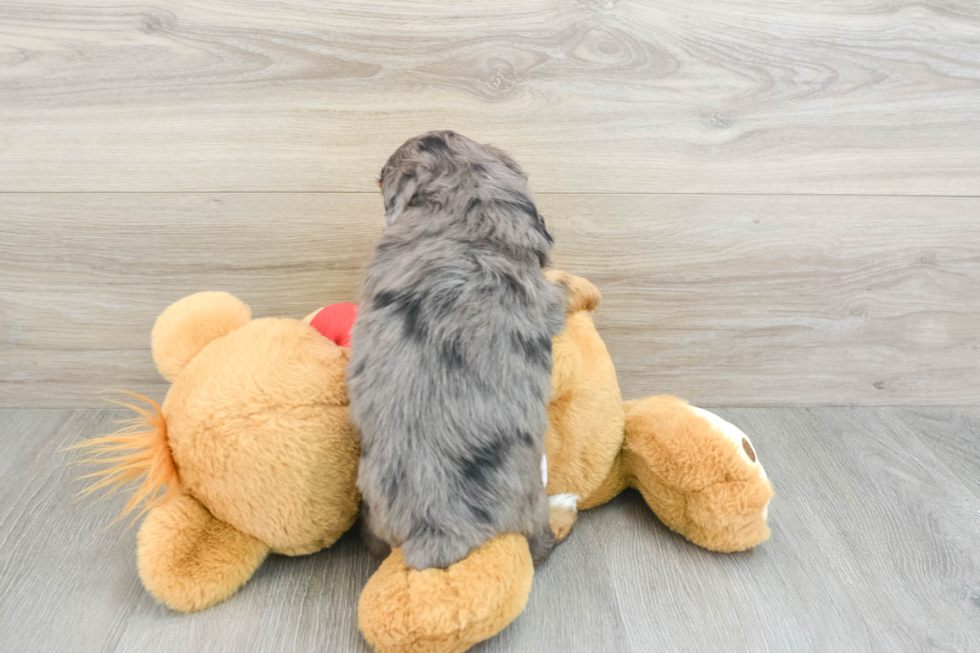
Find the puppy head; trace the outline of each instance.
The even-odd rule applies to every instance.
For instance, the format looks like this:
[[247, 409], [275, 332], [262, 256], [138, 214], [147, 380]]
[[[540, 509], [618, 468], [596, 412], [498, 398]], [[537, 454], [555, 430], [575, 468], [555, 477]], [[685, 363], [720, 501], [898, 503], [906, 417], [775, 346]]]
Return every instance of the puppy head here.
[[379, 181], [385, 205], [385, 228], [391, 226], [402, 214], [406, 208], [426, 202], [441, 204], [445, 202], [446, 193], [467, 185], [474, 185], [481, 180], [495, 181], [501, 185], [526, 187], [527, 173], [506, 153], [494, 147], [481, 144], [450, 130], [429, 132], [409, 139], [391, 155], [382, 170]]

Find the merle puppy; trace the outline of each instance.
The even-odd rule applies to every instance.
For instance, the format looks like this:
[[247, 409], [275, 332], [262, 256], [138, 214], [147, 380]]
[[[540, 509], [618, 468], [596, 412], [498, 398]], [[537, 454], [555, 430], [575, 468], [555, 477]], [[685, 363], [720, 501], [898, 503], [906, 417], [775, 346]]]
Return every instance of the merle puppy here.
[[359, 314], [352, 332], [352, 353], [347, 380], [351, 417], [363, 436], [358, 483], [364, 502], [363, 524], [371, 551], [382, 555], [388, 546], [400, 546], [407, 565], [416, 569], [445, 568], [496, 535], [509, 532], [526, 535], [536, 565], [546, 560], [555, 542], [549, 523], [549, 507], [541, 472], [550, 388], [551, 338], [564, 328], [564, 289], [547, 281], [542, 272], [553, 242], [528, 193], [526, 173], [506, 153], [450, 131], [438, 131], [410, 139], [389, 158], [379, 178], [386, 210], [383, 232], [363, 286]]

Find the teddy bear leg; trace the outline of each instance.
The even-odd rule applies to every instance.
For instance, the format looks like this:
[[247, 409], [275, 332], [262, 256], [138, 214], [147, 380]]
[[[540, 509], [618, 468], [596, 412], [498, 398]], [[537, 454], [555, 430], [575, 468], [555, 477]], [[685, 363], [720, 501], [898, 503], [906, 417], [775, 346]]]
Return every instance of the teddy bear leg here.
[[656, 515], [670, 528], [696, 544], [714, 551], [727, 552], [749, 549], [767, 539], [770, 533], [767, 523], [769, 501], [773, 495], [771, 485], [747, 436], [734, 426], [714, 415], [674, 397], [660, 396], [626, 403], [626, 436], [623, 453], [623, 462], [630, 485], [637, 488]]
[[195, 499], [185, 494], [180, 494], [149, 512], [138, 533], [138, 564], [141, 580], [148, 591], [158, 600], [179, 612], [191, 612], [205, 609], [225, 600], [246, 583], [270, 551], [265, 544], [213, 517], [207, 509]]
[[368, 581], [359, 599], [358, 608], [359, 627], [368, 643], [379, 653], [460, 653], [500, 632], [520, 614], [527, 602], [533, 577], [533, 564], [527, 540], [520, 535], [509, 534], [496, 537], [473, 551], [464, 559], [446, 569], [413, 570], [406, 566], [400, 550], [396, 548]]

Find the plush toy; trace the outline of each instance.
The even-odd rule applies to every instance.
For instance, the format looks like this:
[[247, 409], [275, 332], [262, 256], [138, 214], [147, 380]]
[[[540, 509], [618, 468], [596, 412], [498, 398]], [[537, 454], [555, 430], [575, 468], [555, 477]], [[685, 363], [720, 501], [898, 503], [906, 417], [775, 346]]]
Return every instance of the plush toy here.
[[[159, 317], [152, 334], [153, 355], [160, 373], [172, 383], [165, 400], [124, 431], [79, 444], [92, 454], [86, 461], [112, 465], [89, 476], [99, 479], [88, 491], [144, 478], [124, 511], [144, 503], [145, 519], [138, 533], [138, 565], [143, 584], [159, 600], [179, 611], [201, 610], [227, 598], [248, 580], [270, 551], [298, 556], [332, 545], [356, 520], [359, 500], [355, 485], [359, 443], [348, 419], [344, 378], [349, 330], [357, 308], [349, 304], [326, 307], [305, 319], [251, 319], [248, 307], [227, 293], [199, 293], [176, 302]], [[569, 308], [566, 331], [554, 339], [550, 426], [546, 439], [548, 493], [567, 497], [552, 508], [551, 526], [560, 540], [568, 536], [578, 511], [604, 503], [629, 486], [638, 489], [657, 516], [672, 529], [700, 546], [717, 551], [744, 550], [768, 538], [766, 509], [773, 492], [749, 439], [734, 426], [676, 398], [663, 396], [622, 403], [611, 360], [588, 314], [598, 306], [599, 292], [586, 280], [556, 270], [548, 275], [568, 288]], [[448, 569], [409, 570], [396, 548], [370, 579], [359, 601], [359, 623], [366, 640], [379, 652], [462, 651], [502, 630], [523, 610], [534, 571], [526, 540], [510, 533], [491, 540]]]

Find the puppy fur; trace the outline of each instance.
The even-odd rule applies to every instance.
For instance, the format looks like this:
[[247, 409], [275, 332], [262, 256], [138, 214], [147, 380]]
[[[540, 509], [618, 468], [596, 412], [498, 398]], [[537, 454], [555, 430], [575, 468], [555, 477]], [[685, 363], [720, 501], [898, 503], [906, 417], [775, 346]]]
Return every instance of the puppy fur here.
[[536, 565], [546, 559], [554, 545], [547, 498], [540, 471], [550, 391], [551, 339], [564, 328], [564, 291], [542, 275], [553, 242], [528, 193], [526, 173], [506, 153], [447, 130], [411, 138], [392, 155], [382, 170], [380, 182], [386, 210], [385, 227], [364, 283], [358, 317], [352, 332], [352, 355], [347, 376], [351, 417], [363, 436], [358, 482], [365, 503], [364, 526], [373, 551], [383, 551], [386, 545], [400, 547], [406, 564], [414, 569], [444, 568], [464, 558], [469, 551], [502, 532], [526, 535]]

